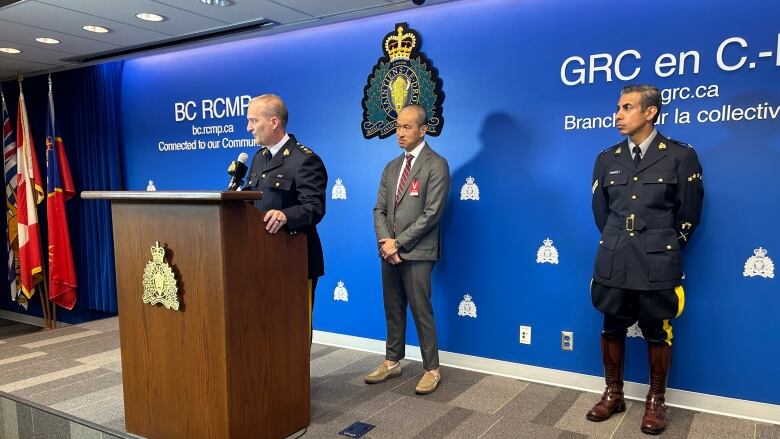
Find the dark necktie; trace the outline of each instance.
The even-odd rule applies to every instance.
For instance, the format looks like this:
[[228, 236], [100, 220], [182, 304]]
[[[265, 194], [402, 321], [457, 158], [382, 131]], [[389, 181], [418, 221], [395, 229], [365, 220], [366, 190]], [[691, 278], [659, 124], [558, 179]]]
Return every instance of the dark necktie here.
[[403, 188], [404, 188], [412, 166], [412, 161], [414, 157], [412, 154], [406, 154], [406, 162], [397, 190], [395, 198], [396, 206], [400, 200], [403, 193]]
[[634, 146], [632, 150], [634, 153], [634, 161], [635, 167], [638, 167], [641, 160], [641, 148], [638, 146]]

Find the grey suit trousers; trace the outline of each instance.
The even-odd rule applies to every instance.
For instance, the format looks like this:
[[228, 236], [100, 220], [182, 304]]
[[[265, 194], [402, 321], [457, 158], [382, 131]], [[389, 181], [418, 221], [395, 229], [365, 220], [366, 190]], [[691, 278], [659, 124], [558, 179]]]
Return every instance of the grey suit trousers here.
[[406, 333], [407, 303], [411, 309], [419, 340], [424, 368], [429, 371], [439, 367], [438, 346], [435, 324], [431, 299], [431, 274], [435, 261], [404, 261], [396, 266], [382, 260], [382, 269], [383, 295], [387, 328], [386, 351], [386, 360], [398, 361], [405, 357], [405, 337]]

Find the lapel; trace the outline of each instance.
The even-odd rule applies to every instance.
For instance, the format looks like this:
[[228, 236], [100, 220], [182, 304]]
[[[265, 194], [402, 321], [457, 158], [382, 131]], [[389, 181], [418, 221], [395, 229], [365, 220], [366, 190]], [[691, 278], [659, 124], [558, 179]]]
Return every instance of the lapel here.
[[[294, 137], [290, 134], [290, 138], [279, 150], [271, 159], [268, 163], [263, 166], [261, 172], [266, 174], [268, 171], [282, 166], [284, 159], [290, 156], [289, 150], [295, 146], [297, 142]], [[285, 151], [289, 152], [285, 156]]]
[[635, 167], [634, 163], [631, 157], [631, 152], [629, 149], [627, 140], [622, 141], [618, 147], [622, 152], [615, 158], [618, 163], [625, 168], [629, 170], [634, 171]]
[[[404, 186], [402, 190], [401, 197], [398, 201], [398, 205], [399, 204], [408, 191], [409, 186], [419, 172], [422, 167], [427, 159], [430, 153], [430, 149], [426, 141], [420, 152], [420, 156], [416, 158], [408, 176]], [[403, 160], [405, 161], [405, 157]], [[400, 168], [399, 171], [400, 174]]]
[[637, 173], [642, 171], [662, 159], [666, 156], [667, 152], [666, 150], [661, 151], [658, 146], [658, 145], [663, 142], [665, 143], [669, 141], [658, 132], [655, 137], [649, 146], [644, 157], [642, 158], [636, 171]]

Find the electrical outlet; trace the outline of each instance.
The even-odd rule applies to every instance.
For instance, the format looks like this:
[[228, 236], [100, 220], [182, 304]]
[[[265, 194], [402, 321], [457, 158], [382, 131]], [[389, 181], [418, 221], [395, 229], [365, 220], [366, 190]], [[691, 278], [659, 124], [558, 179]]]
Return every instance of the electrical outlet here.
[[529, 326], [520, 326], [520, 332], [519, 343], [521, 344], [525, 344], [530, 345], [531, 343], [531, 327]]
[[562, 350], [571, 351], [573, 350], [573, 331], [561, 331], [561, 346]]

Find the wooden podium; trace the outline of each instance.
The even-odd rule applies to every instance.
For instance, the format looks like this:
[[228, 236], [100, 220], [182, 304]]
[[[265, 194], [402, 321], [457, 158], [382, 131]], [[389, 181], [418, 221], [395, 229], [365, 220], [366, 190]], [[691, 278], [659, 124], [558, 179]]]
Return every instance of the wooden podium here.
[[[310, 421], [309, 392], [309, 318], [306, 237], [282, 232], [272, 235], [265, 231], [261, 212], [247, 202], [261, 198], [259, 192], [82, 192], [82, 198], [110, 200], [112, 207], [126, 431], [151, 438], [282, 438], [306, 427]], [[157, 241], [166, 248], [165, 261], [171, 266], [178, 286], [180, 310], [142, 303], [144, 268], [152, 258], [151, 249]]]

